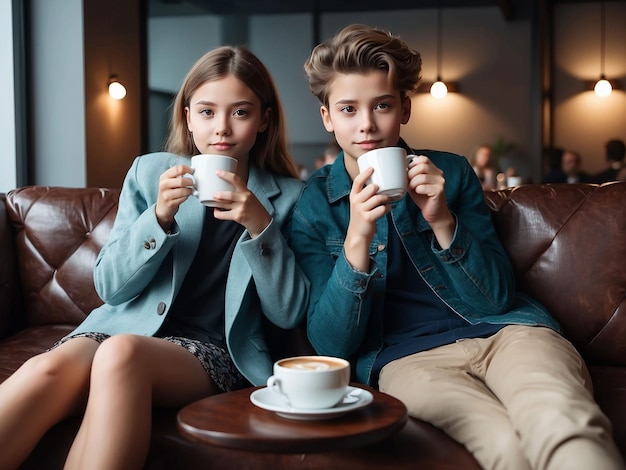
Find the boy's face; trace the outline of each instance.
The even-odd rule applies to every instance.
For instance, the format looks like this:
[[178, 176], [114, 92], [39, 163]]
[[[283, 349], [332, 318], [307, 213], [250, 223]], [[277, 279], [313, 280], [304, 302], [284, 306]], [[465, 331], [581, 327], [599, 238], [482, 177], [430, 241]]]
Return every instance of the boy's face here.
[[397, 145], [400, 135], [400, 126], [407, 123], [410, 117], [411, 102], [408, 97], [402, 100], [399, 92], [387, 78], [386, 72], [374, 71], [364, 74], [338, 74], [329, 86], [328, 107], [322, 106], [320, 111], [326, 131], [333, 132], [337, 141], [344, 151], [345, 166], [352, 179], [359, 173], [356, 161], [359, 156], [372, 149]]

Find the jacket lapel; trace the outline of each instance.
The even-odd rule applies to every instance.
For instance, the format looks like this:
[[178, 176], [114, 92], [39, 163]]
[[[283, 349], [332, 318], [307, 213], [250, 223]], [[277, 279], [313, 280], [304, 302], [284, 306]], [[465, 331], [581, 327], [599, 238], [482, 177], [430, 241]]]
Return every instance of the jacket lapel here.
[[[252, 278], [252, 273], [248, 263], [240, 249], [240, 244], [249, 237], [248, 231], [244, 231], [235, 248], [231, 261], [226, 289], [226, 329], [227, 335], [243, 303], [246, 291], [250, 287], [250, 283]], [[255, 195], [271, 216], [273, 217], [275, 210], [273, 205], [271, 199], [280, 193], [280, 189], [272, 174], [268, 172], [261, 172], [256, 166], [251, 165], [249, 170], [248, 187]]]
[[254, 194], [271, 216], [273, 216], [275, 210], [271, 201], [272, 198], [280, 193], [280, 189], [272, 174], [268, 172], [263, 172], [256, 167], [255, 165], [251, 164], [249, 170], [248, 187]]
[[190, 196], [180, 207], [175, 219], [180, 232], [180, 238], [173, 248], [174, 252], [173, 281], [175, 292], [180, 288], [184, 278], [192, 263], [200, 242], [206, 210], [205, 206], [199, 202], [197, 198]]

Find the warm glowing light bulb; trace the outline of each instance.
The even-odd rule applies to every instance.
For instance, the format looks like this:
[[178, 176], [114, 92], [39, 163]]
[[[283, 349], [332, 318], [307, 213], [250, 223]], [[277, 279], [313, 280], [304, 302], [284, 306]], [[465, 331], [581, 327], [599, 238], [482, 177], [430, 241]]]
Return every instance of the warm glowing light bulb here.
[[610, 95], [612, 91], [612, 87], [609, 81], [603, 78], [601, 78], [596, 84], [594, 87], [594, 91], [598, 97], [606, 97]]
[[110, 97], [116, 100], [122, 100], [126, 95], [126, 89], [119, 81], [115, 80], [109, 83], [109, 93]]
[[443, 81], [439, 80], [432, 84], [430, 91], [431, 95], [435, 98], [440, 99], [446, 96], [448, 91], [448, 89], [446, 85]]

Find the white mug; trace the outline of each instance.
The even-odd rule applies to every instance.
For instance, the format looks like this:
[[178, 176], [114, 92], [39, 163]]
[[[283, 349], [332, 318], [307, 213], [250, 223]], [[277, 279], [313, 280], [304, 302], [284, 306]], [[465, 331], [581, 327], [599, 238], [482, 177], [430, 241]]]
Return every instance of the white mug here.
[[238, 163], [236, 159], [228, 156], [208, 154], [201, 154], [191, 157], [191, 167], [195, 170], [191, 176], [194, 181], [193, 195], [198, 198], [201, 203], [212, 208], [218, 206], [217, 202], [213, 200], [213, 195], [218, 192], [227, 191], [234, 191], [235, 187], [230, 183], [216, 175], [217, 170], [223, 170], [235, 173]]
[[357, 160], [358, 167], [361, 172], [370, 167], [375, 168], [371, 178], [366, 182], [369, 184], [376, 184], [379, 188], [378, 194], [383, 194], [388, 196], [393, 201], [401, 199], [407, 191], [408, 181], [407, 171], [408, 165], [415, 155], [407, 155], [406, 151], [400, 147], [385, 147], [369, 151], [361, 155]]
[[510, 187], [515, 187], [521, 185], [523, 182], [523, 178], [520, 176], [508, 176], [507, 179], [507, 186]]
[[342, 358], [323, 356], [297, 356], [279, 360], [274, 363], [272, 376], [268, 378], [267, 383], [268, 388], [282, 397], [286, 406], [297, 409], [328, 409], [333, 407], [343, 400], [348, 389], [350, 377], [350, 363]]

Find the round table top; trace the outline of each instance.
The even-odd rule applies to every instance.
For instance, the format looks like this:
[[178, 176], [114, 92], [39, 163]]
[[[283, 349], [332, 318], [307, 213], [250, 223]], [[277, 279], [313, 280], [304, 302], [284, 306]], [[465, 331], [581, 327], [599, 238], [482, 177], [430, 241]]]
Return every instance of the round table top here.
[[178, 428], [186, 438], [224, 447], [263, 452], [300, 453], [333, 451], [348, 448], [364, 446], [388, 437], [402, 428], [408, 419], [407, 410], [404, 404], [395, 398], [361, 384], [350, 384], [369, 391], [373, 396], [373, 400], [370, 404], [336, 417], [318, 420], [300, 420], [284, 417], [255, 405], [250, 400], [251, 393], [263, 387], [249, 388], [208, 397], [187, 405], [178, 412]]

